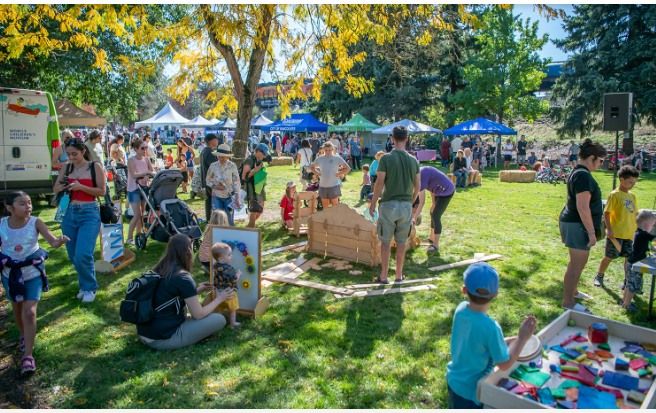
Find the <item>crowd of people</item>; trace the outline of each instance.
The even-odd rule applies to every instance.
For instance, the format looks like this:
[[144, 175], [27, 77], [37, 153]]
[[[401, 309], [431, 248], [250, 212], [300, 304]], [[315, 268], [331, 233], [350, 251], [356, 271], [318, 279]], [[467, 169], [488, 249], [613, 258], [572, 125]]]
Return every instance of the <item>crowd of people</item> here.
[[[266, 167], [271, 154], [291, 142], [256, 142], [241, 166], [234, 163], [231, 146], [219, 136], [208, 133], [199, 148], [184, 134], [178, 142], [175, 162], [162, 152], [148, 134], [129, 137], [129, 151], [125, 151], [126, 138], [119, 135], [107, 142], [107, 150], [102, 150], [102, 136], [93, 130], [85, 141], [68, 130], [63, 132], [64, 149], [55, 155], [60, 166], [53, 192], [70, 198], [61, 226], [63, 236], [55, 237], [42, 220], [32, 216], [31, 198], [23, 192], [12, 193], [5, 202], [10, 215], [0, 220], [0, 264], [3, 287], [10, 300], [20, 335], [21, 371], [28, 374], [37, 370], [33, 352], [36, 335], [36, 310], [42, 291], [48, 290], [45, 262], [48, 253], [37, 244], [40, 235], [55, 249], [64, 245], [78, 276], [78, 299], [87, 304], [94, 301], [98, 289], [93, 254], [100, 228], [99, 198], [107, 193], [105, 165], [127, 169], [127, 198], [134, 213], [128, 227], [127, 244], [133, 244], [133, 234], [142, 231], [145, 198], [138, 185], [146, 186], [156, 170], [177, 167], [188, 175], [196, 173], [205, 196], [205, 213], [208, 224], [234, 226], [234, 211], [246, 204], [249, 214], [248, 227], [254, 227], [264, 211], [267, 178]], [[360, 201], [369, 202], [363, 214], [374, 219], [381, 244], [381, 266], [375, 282], [388, 285], [392, 240], [396, 243], [394, 282], [404, 281], [406, 246], [413, 227], [419, 226], [427, 195], [431, 197], [429, 253], [439, 252], [443, 215], [459, 187], [468, 184], [488, 163], [486, 144], [477, 139], [442, 141], [457, 184], [436, 167], [422, 166], [408, 151], [408, 130], [399, 126], [393, 130], [387, 150], [375, 153], [371, 164], [361, 164], [362, 152], [355, 136], [343, 142], [336, 134], [322, 141], [317, 137], [300, 140], [294, 156], [301, 170], [297, 180], [316, 189], [324, 209], [341, 203], [343, 179], [354, 169], [362, 169]], [[604, 210], [601, 191], [591, 173], [602, 164], [608, 152], [588, 139], [572, 149], [567, 161], [576, 164], [567, 184], [567, 202], [560, 216], [560, 234], [570, 253], [563, 284], [563, 307], [586, 312], [586, 308], [575, 300], [590, 297], [577, 288], [591, 249], [601, 237], [605, 224], [606, 249], [593, 284], [604, 287], [604, 273], [612, 259], [625, 258], [624, 292], [619, 304], [628, 311], [637, 310], [631, 300], [642, 291], [642, 274], [632, 271], [630, 265], [646, 257], [656, 220], [654, 211], [640, 210], [632, 190], [640, 173], [634, 166], [623, 166], [619, 172], [620, 186], [610, 194]], [[232, 246], [213, 242], [206, 229], [197, 257], [206, 271], [213, 264], [214, 281], [196, 284], [191, 274], [193, 258], [192, 240], [182, 233], [171, 236], [161, 259], [151, 271], [162, 278], [152, 301], [156, 309], [150, 322], [137, 325], [139, 341], [156, 350], [176, 349], [195, 343], [227, 326], [239, 327], [236, 310], [240, 307], [235, 289], [241, 274], [232, 265]], [[451, 359], [446, 370], [449, 408], [481, 408], [475, 385], [495, 365], [502, 369], [510, 369], [537, 326], [532, 315], [523, 320], [516, 340], [507, 345], [499, 324], [486, 314], [499, 291], [499, 273], [487, 263], [476, 263], [465, 269], [462, 292], [468, 299], [459, 304], [454, 314], [451, 341]], [[279, 204], [281, 225], [291, 228], [296, 182], [288, 182]], [[519, 163], [536, 161], [528, 153], [523, 135], [516, 146]], [[511, 141], [501, 150], [511, 152]], [[513, 156], [504, 154], [504, 162], [510, 162]], [[243, 201], [239, 195], [243, 188], [247, 195]], [[216, 312], [227, 311], [228, 319]], [[342, 143], [349, 149], [345, 158]], [[482, 350], [477, 343], [487, 343]]]

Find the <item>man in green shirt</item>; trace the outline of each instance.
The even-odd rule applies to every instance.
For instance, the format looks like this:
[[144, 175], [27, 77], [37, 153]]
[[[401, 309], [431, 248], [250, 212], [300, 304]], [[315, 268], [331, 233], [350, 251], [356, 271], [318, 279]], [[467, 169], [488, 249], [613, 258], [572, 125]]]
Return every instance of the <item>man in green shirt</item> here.
[[419, 165], [417, 160], [405, 151], [408, 135], [406, 127], [395, 127], [392, 134], [394, 149], [389, 153], [383, 156], [379, 162], [370, 210], [370, 215], [374, 216], [377, 203], [380, 198], [379, 215], [377, 226], [378, 235], [381, 242], [381, 272], [377, 281], [383, 284], [388, 284], [387, 275], [388, 271], [392, 236], [396, 242], [396, 282], [403, 280], [403, 268], [405, 257], [406, 243], [412, 227], [412, 201], [418, 197], [420, 185]]

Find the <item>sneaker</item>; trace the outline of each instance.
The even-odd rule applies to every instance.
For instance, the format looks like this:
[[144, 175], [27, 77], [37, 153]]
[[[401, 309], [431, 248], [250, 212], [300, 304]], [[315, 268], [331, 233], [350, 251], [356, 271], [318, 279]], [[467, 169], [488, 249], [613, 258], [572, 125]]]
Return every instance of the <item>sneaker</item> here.
[[127, 241], [126, 239], [126, 244], [129, 245], [135, 245], [135, 243], [134, 239], [128, 239]]
[[77, 299], [80, 300], [83, 298], [84, 292], [85, 291], [80, 290], [79, 291], [76, 296]]
[[96, 292], [90, 291], [86, 291], [83, 293], [82, 302], [85, 303], [90, 303], [94, 301], [96, 296]]
[[603, 282], [604, 276], [604, 275], [599, 273], [595, 276], [594, 281], [594, 286], [599, 287], [603, 287], [604, 285], [604, 280]]
[[21, 363], [21, 374], [25, 375], [26, 374], [30, 374], [35, 372], [36, 370], [36, 366], [35, 359], [31, 356], [26, 356], [22, 358]]
[[625, 310], [629, 313], [634, 313], [638, 311], [638, 307], [636, 306], [634, 302], [632, 302], [626, 307], [624, 307], [623, 303], [623, 299], [619, 299], [618, 302], [619, 305]]

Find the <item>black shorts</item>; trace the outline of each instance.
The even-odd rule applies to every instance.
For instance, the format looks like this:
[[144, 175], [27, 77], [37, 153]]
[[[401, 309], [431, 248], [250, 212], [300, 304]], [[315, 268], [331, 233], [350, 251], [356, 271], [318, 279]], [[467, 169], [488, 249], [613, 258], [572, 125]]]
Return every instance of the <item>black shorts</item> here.
[[512, 162], [512, 155], [504, 155], [504, 161], [510, 162], [511, 160]]
[[610, 239], [606, 239], [605, 251], [605, 255], [607, 258], [614, 259], [620, 257], [627, 257], [631, 255], [633, 248], [633, 244], [632, 240], [620, 239], [616, 239], [616, 240], [620, 246], [621, 251], [618, 251]]
[[187, 171], [182, 171], [183, 182], [188, 182], [189, 176]]
[[569, 157], [569, 161], [573, 162], [578, 160], [578, 155], [570, 155]]

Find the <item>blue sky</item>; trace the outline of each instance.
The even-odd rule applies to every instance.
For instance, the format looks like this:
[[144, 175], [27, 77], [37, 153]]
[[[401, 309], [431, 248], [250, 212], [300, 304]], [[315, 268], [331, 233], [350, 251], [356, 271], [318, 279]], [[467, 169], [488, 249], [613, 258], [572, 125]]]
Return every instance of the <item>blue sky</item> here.
[[[548, 32], [550, 40], [542, 49], [541, 56], [550, 58], [554, 62], [566, 60], [567, 55], [554, 45], [551, 39], [561, 39], [565, 37], [565, 33], [562, 27], [562, 19], [557, 19], [551, 20], [547, 22], [545, 18], [537, 13], [532, 4], [514, 5], [515, 13], [521, 15], [522, 18], [529, 18], [533, 21], [538, 20], [538, 30], [540, 35]], [[569, 15], [573, 10], [573, 5], [548, 5], [552, 7], [562, 9]]]

